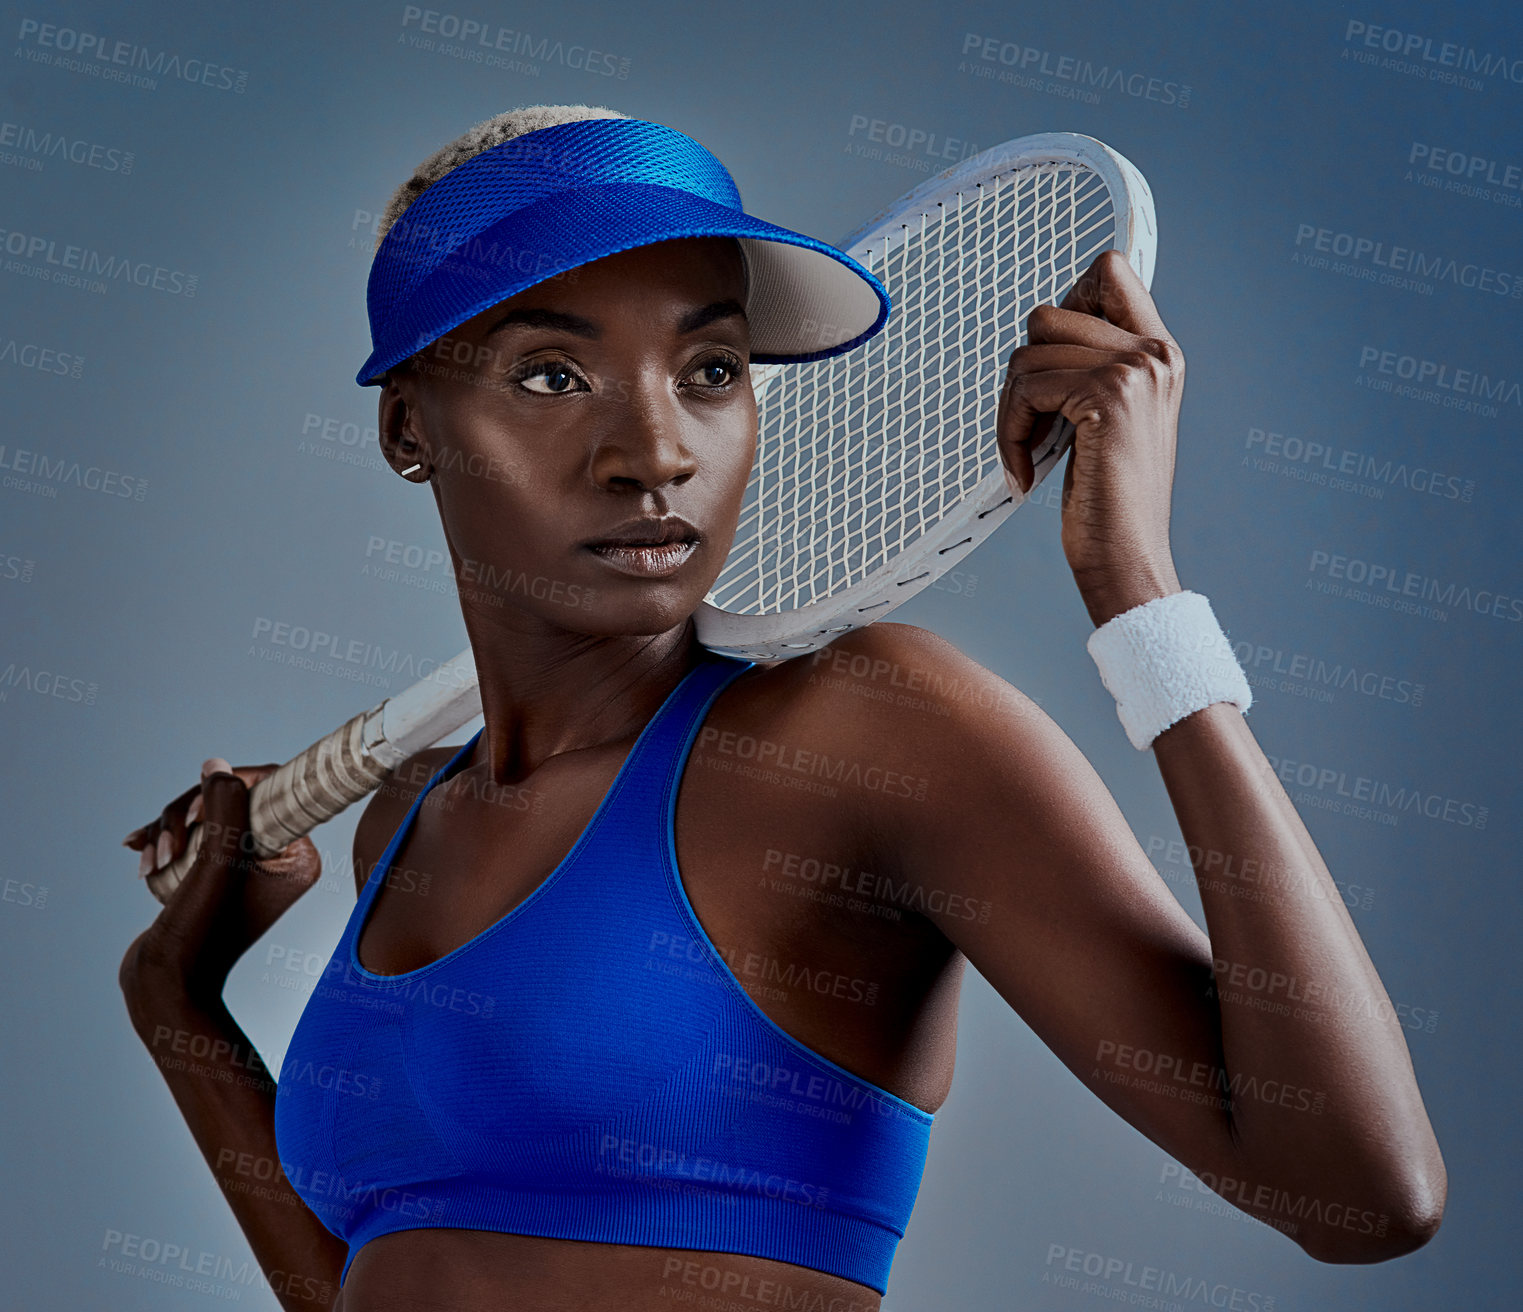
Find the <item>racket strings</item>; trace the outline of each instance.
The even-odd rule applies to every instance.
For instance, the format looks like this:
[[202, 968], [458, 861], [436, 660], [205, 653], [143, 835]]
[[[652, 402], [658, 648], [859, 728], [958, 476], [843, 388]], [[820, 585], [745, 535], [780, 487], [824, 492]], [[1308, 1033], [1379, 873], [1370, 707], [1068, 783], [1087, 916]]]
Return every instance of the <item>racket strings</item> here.
[[758, 449], [731, 554], [708, 600], [733, 613], [764, 614], [808, 606], [857, 585], [935, 527], [946, 513], [999, 468], [994, 419], [1009, 354], [1024, 341], [1024, 320], [1035, 304], [1057, 301], [1098, 252], [1114, 244], [1116, 220], [1107, 186], [1090, 168], [1069, 162], [1022, 167], [994, 177], [902, 222], [861, 257], [889, 290], [895, 309], [883, 331], [856, 350], [810, 364], [787, 366], [760, 389]]

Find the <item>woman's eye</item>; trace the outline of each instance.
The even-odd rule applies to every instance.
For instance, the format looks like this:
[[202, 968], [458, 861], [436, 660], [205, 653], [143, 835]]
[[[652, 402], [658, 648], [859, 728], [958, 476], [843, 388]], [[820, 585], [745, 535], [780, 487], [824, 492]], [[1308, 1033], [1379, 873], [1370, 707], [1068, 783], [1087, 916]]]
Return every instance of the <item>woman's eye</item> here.
[[[737, 374], [737, 369], [730, 361], [720, 358], [702, 362], [694, 371], [701, 384], [707, 386], [721, 387], [732, 381]], [[721, 377], [712, 376], [717, 372]]]
[[[557, 395], [584, 389], [580, 387], [578, 375], [566, 365], [554, 361], [536, 364], [517, 376], [517, 382], [527, 390], [542, 395]], [[689, 374], [701, 387], [724, 388], [733, 383], [739, 372], [737, 364], [727, 359], [717, 358], [700, 363]]]
[[[559, 364], [549, 363], [537, 366], [530, 372], [520, 375], [518, 381], [529, 390], [541, 394], [560, 394], [573, 390], [576, 377], [569, 369]], [[529, 386], [530, 382], [536, 380], [545, 380], [545, 387]]]

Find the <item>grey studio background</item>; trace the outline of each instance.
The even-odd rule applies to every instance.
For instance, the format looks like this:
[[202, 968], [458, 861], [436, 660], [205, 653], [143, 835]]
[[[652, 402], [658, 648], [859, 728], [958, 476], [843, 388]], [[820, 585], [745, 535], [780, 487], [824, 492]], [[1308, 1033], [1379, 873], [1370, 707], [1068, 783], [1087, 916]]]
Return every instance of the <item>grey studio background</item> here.
[[[691, 132], [726, 162], [752, 212], [830, 240], [962, 156], [1030, 131], [1076, 130], [1115, 144], [1151, 181], [1161, 229], [1155, 300], [1189, 358], [1172, 526], [1181, 581], [1211, 598], [1256, 687], [1250, 727], [1281, 770], [1398, 1007], [1452, 1181], [1444, 1228], [1418, 1253], [1377, 1267], [1327, 1267], [1218, 1200], [1084, 1091], [973, 971], [963, 992], [958, 1068], [884, 1306], [894, 1312], [1086, 1309], [1150, 1297], [1146, 1268], [1172, 1274], [1176, 1308], [1413, 1310], [1508, 1308], [1518, 1296], [1518, 677], [1523, 641], [1520, 420], [1523, 415], [1523, 18], [1503, 4], [924, 3], [629, 6], [609, 3], [46, 4], [38, 0], [0, 16], [0, 388], [0, 732], [3, 736], [4, 1212], [0, 1306], [13, 1309], [276, 1307], [234, 1221], [123, 1008], [115, 977], [124, 948], [157, 911], [119, 837], [195, 781], [203, 757], [279, 761], [467, 645], [430, 495], [385, 471], [375, 447], [375, 394], [352, 381], [369, 348], [363, 298], [376, 213], [417, 161], [479, 119], [521, 103], [591, 101]], [[1060, 551], [1056, 478], [963, 567], [894, 616], [935, 630], [1033, 696], [1093, 761], [1179, 900], [1200, 919], [1193, 879], [1154, 760], [1130, 748], [1083, 644], [1091, 628]], [[226, 996], [272, 1069], [352, 904], [352, 811], [317, 832], [324, 879], [238, 966]], [[318, 667], [274, 626], [322, 630], [367, 654]], [[71, 246], [132, 273], [81, 276]]]

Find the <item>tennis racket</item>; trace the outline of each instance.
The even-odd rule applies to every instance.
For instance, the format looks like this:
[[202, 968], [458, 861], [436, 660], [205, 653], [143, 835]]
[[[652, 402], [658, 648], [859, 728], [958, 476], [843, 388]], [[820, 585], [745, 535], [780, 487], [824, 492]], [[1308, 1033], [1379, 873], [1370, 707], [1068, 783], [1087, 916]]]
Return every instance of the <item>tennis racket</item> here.
[[[1034, 480], [1024, 496], [1006, 477], [996, 442], [996, 410], [1010, 353], [1025, 341], [1025, 318], [1037, 304], [1058, 302], [1098, 254], [1116, 247], [1150, 287], [1157, 246], [1152, 197], [1143, 175], [1119, 153], [1089, 136], [1050, 132], [1011, 140], [959, 163], [896, 200], [844, 241], [841, 247], [881, 279], [894, 308], [883, 331], [851, 351], [814, 363], [751, 366], [759, 413], [758, 450], [731, 551], [713, 589], [694, 615], [699, 640], [718, 654], [763, 661], [794, 658], [829, 644], [841, 634], [881, 619], [962, 561], [1033, 493], [1070, 447], [1075, 429], [1059, 418], [1033, 452]], [[273, 854], [369, 793], [401, 762], [481, 714], [473, 654], [469, 648], [419, 683], [356, 716], [252, 787], [249, 838], [261, 855]], [[180, 857], [146, 879], [153, 895], [166, 902], [196, 858], [201, 830], [197, 825]]]

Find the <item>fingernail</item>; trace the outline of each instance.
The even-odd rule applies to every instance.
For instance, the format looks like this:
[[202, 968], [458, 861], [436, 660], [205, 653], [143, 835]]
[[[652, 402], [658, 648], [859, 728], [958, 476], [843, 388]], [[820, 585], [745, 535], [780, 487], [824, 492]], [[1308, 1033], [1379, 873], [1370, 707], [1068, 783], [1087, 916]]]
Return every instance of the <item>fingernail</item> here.
[[187, 826], [195, 823], [199, 820], [202, 813], [202, 794], [197, 794], [188, 807], [186, 817]]
[[144, 877], [154, 869], [154, 863], [153, 858], [154, 848], [150, 844], [141, 850], [138, 873], [140, 877]]
[[135, 841], [142, 836], [147, 826], [141, 826], [129, 832], [127, 836], [122, 841], [122, 845], [132, 847]]
[[222, 772], [231, 773], [231, 767], [229, 762], [222, 758], [209, 758], [203, 762], [201, 770], [203, 779], [214, 773]]
[[169, 831], [160, 832], [157, 844], [157, 866], [163, 866], [169, 861], [172, 853], [172, 840]]

